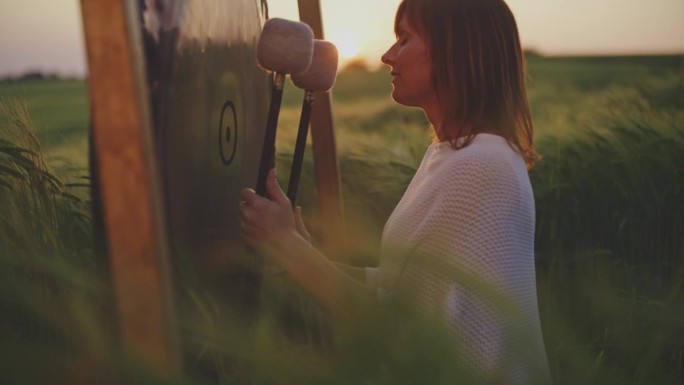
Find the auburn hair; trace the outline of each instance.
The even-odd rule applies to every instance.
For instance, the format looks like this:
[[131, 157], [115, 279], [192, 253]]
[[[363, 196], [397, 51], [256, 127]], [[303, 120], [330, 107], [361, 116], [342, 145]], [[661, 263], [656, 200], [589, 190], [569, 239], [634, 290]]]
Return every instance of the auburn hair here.
[[522, 155], [530, 168], [537, 157], [534, 150], [533, 125], [527, 96], [525, 61], [521, 47], [517, 25], [511, 10], [503, 0], [402, 0], [396, 14], [395, 31], [403, 17], [426, 39], [431, 57], [432, 82], [444, 115], [440, 140], [448, 140], [455, 149], [467, 146], [479, 132], [495, 133], [505, 138], [512, 147]]

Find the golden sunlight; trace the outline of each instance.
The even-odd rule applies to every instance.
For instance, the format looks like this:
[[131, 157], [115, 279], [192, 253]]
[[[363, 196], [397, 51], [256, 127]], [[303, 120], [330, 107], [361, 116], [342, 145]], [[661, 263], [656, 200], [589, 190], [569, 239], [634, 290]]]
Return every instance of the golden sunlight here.
[[330, 41], [334, 43], [338, 49], [341, 62], [345, 62], [355, 58], [359, 54], [361, 47], [359, 36], [356, 32], [349, 30], [331, 32]]

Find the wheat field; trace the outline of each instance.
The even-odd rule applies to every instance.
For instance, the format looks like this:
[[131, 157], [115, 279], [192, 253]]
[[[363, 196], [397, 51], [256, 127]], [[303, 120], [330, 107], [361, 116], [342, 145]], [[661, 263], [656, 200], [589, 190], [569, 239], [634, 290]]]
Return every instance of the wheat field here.
[[[547, 353], [555, 384], [684, 384], [684, 125], [684, 58], [678, 56], [636, 57], [549, 58], [532, 56], [528, 58], [529, 90], [540, 160], [530, 172], [537, 209], [536, 259], [539, 296]], [[94, 252], [88, 191], [88, 107], [85, 81], [0, 82], [0, 332], [0, 382], [8, 384], [76, 381], [182, 383], [266, 384], [277, 383], [416, 383], [418, 378], [430, 383], [447, 383], [464, 375], [457, 365], [447, 370], [436, 367], [436, 354], [447, 354], [439, 330], [418, 336], [411, 330], [426, 330], [422, 320], [412, 319], [400, 326], [389, 327], [386, 313], [344, 330], [344, 340], [337, 340], [335, 359], [282, 338], [282, 312], [270, 312], [244, 334], [245, 324], [196, 281], [185, 288], [188, 299], [180, 307], [199, 317], [183, 317], [183, 336], [187, 343], [187, 373], [182, 376], [160, 376], [123, 358], [111, 338], [114, 327], [108, 313], [111, 299], [106, 262]], [[372, 72], [355, 66], [339, 74], [333, 93], [335, 123], [350, 248], [348, 259], [359, 265], [376, 264], [382, 227], [416, 169], [431, 138], [427, 121], [420, 111], [397, 106], [388, 96], [391, 89], [387, 70]], [[301, 95], [291, 86], [285, 94], [279, 128], [277, 165], [288, 170], [299, 117]], [[312, 159], [308, 150], [302, 176], [299, 202], [306, 217], [316, 214]], [[274, 308], [286, 308], [302, 294], [284, 284], [267, 295]], [[390, 337], [402, 332], [409, 350], [397, 351]], [[313, 308], [294, 319], [322, 316]]]

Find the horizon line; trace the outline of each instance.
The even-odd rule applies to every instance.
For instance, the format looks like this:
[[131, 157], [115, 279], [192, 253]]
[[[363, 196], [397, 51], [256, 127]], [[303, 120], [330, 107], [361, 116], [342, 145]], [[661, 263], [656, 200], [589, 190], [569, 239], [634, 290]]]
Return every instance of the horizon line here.
[[[636, 51], [613, 52], [607, 51], [576, 51], [547, 53], [530, 47], [522, 50], [526, 55], [552, 59], [556, 58], [560, 59], [565, 58], [626, 58], [649, 57], [672, 57], [681, 56], [684, 63], [684, 50], [668, 51], [656, 51], [652, 52]], [[21, 70], [4, 70], [0, 69], [0, 80], [11, 80], [20, 78], [27, 75], [36, 74], [40, 74], [46, 77], [58, 77], [64, 79], [72, 78], [83, 79], [87, 77], [88, 69], [52, 69], [40, 68], [37, 66], [28, 65]], [[383, 66], [379, 59], [370, 60], [362, 54], [355, 57], [341, 61], [341, 70], [350, 65], [362, 63], [371, 70], [377, 69]]]

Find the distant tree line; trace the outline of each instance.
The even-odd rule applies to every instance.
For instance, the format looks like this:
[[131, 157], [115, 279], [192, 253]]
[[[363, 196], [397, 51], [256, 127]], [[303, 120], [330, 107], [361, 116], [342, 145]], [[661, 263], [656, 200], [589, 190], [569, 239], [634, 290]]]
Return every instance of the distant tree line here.
[[76, 76], [66, 76], [55, 73], [45, 73], [41, 71], [29, 71], [17, 76], [6, 76], [0, 77], [0, 81], [9, 82], [41, 81], [59, 81], [76, 80], [80, 78]]

